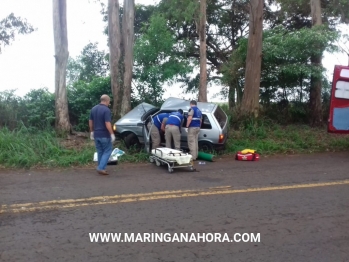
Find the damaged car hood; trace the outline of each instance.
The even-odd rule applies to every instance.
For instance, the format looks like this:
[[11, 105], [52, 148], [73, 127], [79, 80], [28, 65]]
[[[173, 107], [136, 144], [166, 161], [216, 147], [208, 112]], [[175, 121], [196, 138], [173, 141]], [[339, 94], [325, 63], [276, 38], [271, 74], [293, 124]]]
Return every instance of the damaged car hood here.
[[152, 105], [144, 102], [140, 104], [139, 104], [120, 119], [115, 123], [118, 125], [126, 125], [140, 123], [142, 115], [151, 109], [156, 107]]

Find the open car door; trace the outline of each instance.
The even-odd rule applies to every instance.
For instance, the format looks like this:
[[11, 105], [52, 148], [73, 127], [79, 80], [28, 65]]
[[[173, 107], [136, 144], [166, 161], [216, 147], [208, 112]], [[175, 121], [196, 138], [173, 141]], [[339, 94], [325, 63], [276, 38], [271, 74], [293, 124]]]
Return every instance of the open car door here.
[[148, 123], [151, 122], [151, 128], [155, 127], [154, 126], [151, 115], [144, 121], [143, 130], [144, 148], [144, 149], [146, 153], [150, 153], [151, 149], [151, 142], [152, 144], [150, 133], [151, 129], [148, 130]]
[[[144, 149], [146, 153], [150, 153], [152, 148], [151, 147], [152, 142], [151, 139], [150, 133], [152, 128], [156, 128], [156, 126], [154, 126], [153, 119], [152, 119], [154, 115], [155, 114], [160, 110], [157, 108], [152, 108], [152, 109], [142, 116], [143, 127], [142, 131], [143, 133], [144, 145]], [[150, 130], [148, 127], [148, 123], [151, 123]]]
[[332, 87], [331, 93], [330, 108], [328, 123], [328, 132], [335, 133], [342, 133], [344, 134], [349, 133], [349, 66], [344, 66], [336, 65], [334, 69]]

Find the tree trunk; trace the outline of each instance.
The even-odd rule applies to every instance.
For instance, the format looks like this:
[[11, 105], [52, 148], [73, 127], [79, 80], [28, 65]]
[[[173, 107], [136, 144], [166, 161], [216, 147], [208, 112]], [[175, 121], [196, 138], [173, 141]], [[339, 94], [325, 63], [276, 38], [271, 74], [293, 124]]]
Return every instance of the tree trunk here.
[[[313, 75], [311, 76], [310, 93], [310, 111], [311, 121], [310, 121], [313, 126], [318, 126], [322, 124], [322, 100], [321, 96], [322, 90], [322, 81], [321, 76]], [[313, 27], [322, 24], [321, 11], [321, 4], [320, 0], [310, 0], [311, 9], [312, 23]], [[317, 56], [312, 56], [311, 61], [312, 65], [317, 67], [321, 67], [322, 63], [322, 55]]]
[[111, 79], [111, 88], [113, 99], [113, 108], [112, 106], [113, 120], [119, 119], [120, 115], [120, 110], [121, 106], [120, 105], [121, 101], [120, 96], [120, 85], [119, 80], [120, 76], [119, 71], [119, 64], [121, 49], [120, 51], [121, 32], [120, 28], [119, 9], [119, 0], [108, 0], [108, 27], [109, 49], [109, 59]]
[[302, 103], [303, 97], [303, 76], [301, 76], [299, 80], [300, 90], [300, 97], [299, 102]]
[[237, 82], [236, 84], [236, 88], [237, 98], [236, 103], [238, 106], [241, 105], [242, 101], [243, 93], [241, 82], [240, 84], [239, 81], [235, 81]]
[[229, 88], [228, 99], [229, 97], [228, 104], [229, 110], [233, 110], [236, 104], [235, 99], [235, 93], [236, 89], [234, 85], [231, 83], [229, 84]]
[[66, 88], [66, 71], [69, 54], [68, 49], [67, 25], [66, 12], [66, 0], [53, 0], [53, 29], [54, 33], [55, 59], [55, 127], [57, 131], [61, 133], [65, 133], [70, 131], [70, 127], [68, 107], [67, 93]]
[[207, 71], [206, 66], [207, 62], [206, 53], [206, 6], [206, 0], [200, 0], [200, 10], [199, 15], [198, 32], [200, 44], [200, 81], [199, 92], [198, 101], [201, 102], [207, 102]]
[[263, 7], [264, 1], [256, 0], [251, 0], [250, 3], [249, 30], [248, 46], [246, 62], [245, 79], [245, 83], [243, 96], [241, 106], [241, 110], [243, 114], [249, 115], [253, 115], [258, 118], [259, 108], [259, 94], [260, 82], [261, 68], [262, 46], [263, 20]]
[[135, 5], [134, 0], [124, 0], [124, 4], [123, 27], [123, 36], [124, 58], [124, 70], [123, 91], [123, 95], [121, 107], [121, 117], [131, 110], [131, 84], [132, 80], [133, 60], [134, 33], [134, 19]]

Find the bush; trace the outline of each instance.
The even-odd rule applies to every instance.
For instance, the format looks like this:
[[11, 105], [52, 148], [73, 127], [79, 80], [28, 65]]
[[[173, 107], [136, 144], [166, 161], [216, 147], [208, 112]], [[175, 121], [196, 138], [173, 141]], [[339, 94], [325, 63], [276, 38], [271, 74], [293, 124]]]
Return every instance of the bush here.
[[45, 128], [53, 127], [55, 123], [55, 99], [53, 94], [49, 92], [47, 88], [42, 88], [40, 89], [32, 90], [28, 93], [26, 95], [22, 101], [23, 105], [26, 110], [25, 114], [22, 117], [22, 121], [25, 125], [42, 129], [47, 129]]
[[16, 90], [10, 90], [6, 91], [0, 92], [0, 127], [4, 127], [5, 126], [11, 129], [15, 128], [22, 119], [23, 112], [25, 112], [25, 108], [23, 108], [24, 103], [22, 102], [22, 98], [19, 97], [14, 94]]
[[0, 127], [6, 127], [12, 130], [22, 125], [43, 129], [54, 126], [55, 117], [55, 113], [54, 109], [55, 105], [54, 95], [49, 92], [47, 88], [42, 88], [40, 89], [32, 90], [26, 94], [24, 98], [19, 97], [14, 94], [15, 90], [0, 92], [0, 115], [1, 113]]
[[107, 94], [112, 98], [111, 90], [110, 77], [99, 77], [95, 78], [89, 83], [82, 81], [75, 82], [72, 86], [69, 86], [68, 91], [68, 101], [69, 107], [70, 121], [76, 131], [88, 131], [88, 124], [89, 116], [91, 108], [100, 102], [100, 96], [103, 94]]

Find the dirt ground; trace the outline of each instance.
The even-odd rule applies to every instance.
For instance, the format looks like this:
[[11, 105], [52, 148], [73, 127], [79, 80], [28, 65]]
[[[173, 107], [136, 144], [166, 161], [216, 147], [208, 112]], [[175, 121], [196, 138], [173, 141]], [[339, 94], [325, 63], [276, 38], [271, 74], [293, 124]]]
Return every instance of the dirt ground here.
[[69, 149], [80, 149], [87, 145], [85, 144], [89, 144], [93, 145], [95, 143], [89, 139], [89, 133], [83, 132], [75, 132], [74, 134], [68, 135], [68, 137], [64, 139], [60, 139], [59, 142], [64, 148]]

